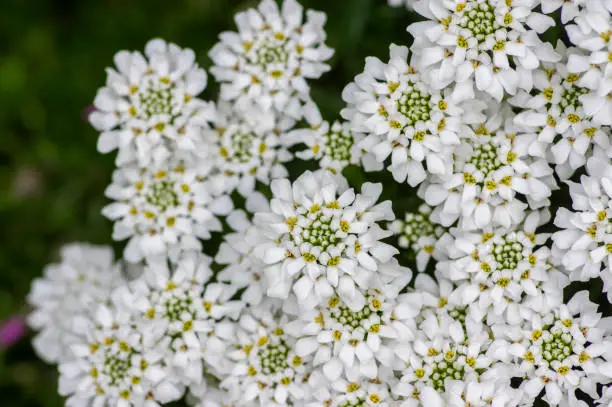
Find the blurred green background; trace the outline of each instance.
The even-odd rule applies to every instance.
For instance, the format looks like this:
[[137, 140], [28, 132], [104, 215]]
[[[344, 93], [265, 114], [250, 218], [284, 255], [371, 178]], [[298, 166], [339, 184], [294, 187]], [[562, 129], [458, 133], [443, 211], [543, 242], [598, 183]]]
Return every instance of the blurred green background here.
[[[219, 32], [234, 29], [233, 14], [237, 11], [256, 5], [258, 1], [224, 0], [97, 0], [0, 0], [0, 237], [0, 322], [11, 315], [27, 312], [24, 301], [32, 279], [40, 275], [44, 265], [57, 259], [57, 251], [62, 244], [73, 241], [110, 243], [111, 223], [99, 214], [107, 199], [102, 195], [113, 170], [113, 154], [103, 156], [96, 152], [97, 134], [84, 119], [97, 90], [105, 81], [105, 67], [111, 65], [114, 52], [123, 49], [142, 49], [149, 38], [158, 37], [194, 49], [202, 66], [209, 67], [208, 51], [216, 41]], [[404, 27], [416, 18], [403, 9], [390, 9], [384, 0], [300, 0], [305, 7], [326, 11], [328, 15], [328, 44], [337, 50], [331, 63], [333, 70], [313, 84], [313, 96], [327, 119], [333, 120], [342, 106], [341, 90], [363, 67], [363, 59], [369, 55], [388, 57], [388, 43], [408, 44], [410, 39]], [[31, 348], [27, 337], [14, 347], [0, 351], [0, 405], [4, 407], [56, 407], [64, 404], [57, 395], [55, 368], [38, 361]], [[210, 84], [204, 95], [204, 99], [215, 99], [216, 86]], [[396, 195], [397, 186], [392, 183], [393, 189], [384, 191], [387, 197]]]

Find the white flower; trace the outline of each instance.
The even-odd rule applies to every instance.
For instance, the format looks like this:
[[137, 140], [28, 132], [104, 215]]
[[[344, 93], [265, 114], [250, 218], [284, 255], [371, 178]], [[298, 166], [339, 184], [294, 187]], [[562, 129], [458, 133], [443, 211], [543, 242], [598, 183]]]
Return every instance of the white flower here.
[[310, 307], [333, 296], [334, 292], [355, 311], [362, 309], [365, 304], [365, 298], [358, 288], [366, 289], [375, 286], [384, 276], [383, 266], [390, 263], [397, 250], [379, 240], [391, 235], [378, 225], [379, 221], [392, 220], [394, 216], [389, 201], [376, 204], [382, 190], [382, 184], [363, 183], [361, 195], [347, 188], [345, 179], [322, 169], [317, 173], [305, 172], [293, 184], [288, 180], [273, 180], [271, 187], [274, 196], [270, 203], [271, 212], [255, 214], [254, 223], [261, 228], [264, 238], [255, 253], [266, 263], [266, 275], [269, 285], [268, 296], [287, 299], [291, 287], [296, 294], [299, 304], [305, 306], [308, 300]]
[[424, 82], [421, 75], [408, 63], [408, 47], [390, 45], [390, 61], [386, 64], [374, 57], [366, 59], [365, 72], [355, 77], [355, 82], [348, 85], [343, 92], [343, 99], [349, 104], [341, 113], [344, 118], [351, 122], [352, 130], [362, 133], [366, 136], [358, 145], [366, 151], [374, 155], [377, 162], [384, 163], [390, 155], [392, 160], [388, 167], [397, 182], [407, 181], [413, 187], [424, 180], [428, 173], [446, 175], [452, 171], [452, 148], [460, 143], [458, 134], [463, 130], [466, 122], [472, 122], [480, 117], [478, 103], [473, 103], [469, 109], [464, 110], [465, 106], [458, 106], [446, 93], [433, 89]]
[[455, 282], [463, 302], [479, 308], [481, 313], [489, 316], [488, 323], [494, 322], [496, 317], [507, 323], [514, 324], [520, 323], [523, 314], [532, 310], [545, 312], [562, 304], [562, 290], [568, 279], [551, 264], [553, 260], [549, 248], [545, 246], [549, 235], [535, 233], [535, 229], [541, 222], [535, 213], [527, 217], [525, 223], [514, 229], [508, 230], [500, 228], [488, 229], [479, 233], [472, 233], [453, 230], [454, 242], [448, 246], [449, 260], [437, 263], [437, 268], [441, 274]]
[[591, 0], [586, 3], [586, 7], [575, 20], [575, 24], [567, 25], [566, 30], [571, 42], [583, 51], [569, 56], [567, 68], [571, 73], [584, 73], [577, 84], [592, 90], [589, 94], [583, 98], [584, 109], [598, 124], [612, 125], [612, 103], [609, 96], [612, 91], [612, 61], [610, 57], [612, 50], [611, 34], [612, 30], [612, 6], [606, 1]]
[[188, 161], [166, 162], [156, 168], [152, 167], [140, 168], [134, 165], [117, 169], [113, 175], [113, 183], [106, 189], [106, 195], [116, 201], [106, 206], [102, 211], [103, 215], [115, 221], [113, 237], [116, 241], [131, 238], [124, 251], [125, 260], [136, 263], [145, 257], [172, 254], [177, 252], [202, 248], [198, 238], [209, 239], [211, 230], [221, 230], [221, 224], [216, 215], [224, 215], [232, 211], [233, 203], [227, 195], [215, 195], [207, 179], [210, 170], [206, 165]]
[[296, 404], [306, 401], [313, 395], [307, 381], [313, 365], [311, 359], [298, 356], [295, 351], [295, 334], [288, 329], [289, 318], [285, 314], [276, 319], [272, 313], [260, 307], [252, 312], [247, 310], [240, 319], [234, 337], [227, 343], [228, 347], [226, 354], [226, 375], [222, 376], [221, 388], [227, 390], [229, 397], [224, 403], [239, 406], [251, 406], [256, 405], [277, 407]]
[[380, 365], [390, 368], [396, 365], [393, 349], [394, 340], [399, 336], [391, 323], [394, 317], [395, 299], [406, 283], [385, 286], [384, 290], [372, 289], [365, 291], [366, 305], [361, 309], [353, 312], [339, 297], [333, 297], [313, 310], [301, 312], [299, 316], [302, 336], [295, 345], [298, 356], [314, 355], [314, 367], [320, 366], [325, 377], [334, 382], [344, 374], [350, 380], [356, 380], [362, 377], [373, 379], [378, 376]]
[[79, 333], [75, 331], [74, 323], [80, 317], [88, 318], [91, 308], [101, 304], [106, 304], [110, 299], [112, 289], [125, 283], [119, 264], [114, 263], [112, 248], [79, 243], [73, 243], [63, 247], [61, 251], [61, 263], [48, 265], [44, 271], [44, 276], [33, 281], [31, 290], [28, 296], [28, 301], [34, 308], [28, 319], [29, 326], [39, 332], [33, 340], [33, 346], [39, 356], [48, 363], [63, 362], [70, 358], [69, 345], [80, 340]]
[[223, 240], [215, 257], [215, 262], [226, 266], [217, 274], [217, 280], [227, 282], [236, 289], [245, 289], [240, 298], [245, 304], [258, 305], [266, 294], [268, 285], [265, 280], [264, 268], [265, 264], [253, 254], [255, 248], [261, 241], [261, 234], [259, 229], [254, 227], [244, 211], [233, 211], [227, 218], [227, 222], [234, 231], [223, 236]]
[[424, 71], [428, 72], [430, 83], [440, 89], [444, 88], [455, 82], [455, 94], [462, 99], [472, 97], [474, 83], [478, 90], [488, 93], [500, 102], [505, 94], [515, 94], [518, 88], [529, 90], [531, 86], [529, 75], [531, 71], [539, 66], [540, 62], [555, 61], [559, 59], [550, 44], [542, 42], [538, 36], [554, 24], [554, 19], [532, 10], [540, 3], [534, 0], [524, 0], [508, 2], [501, 0], [456, 0], [450, 1], [433, 0], [415, 4], [416, 11], [432, 21], [414, 23], [407, 28], [416, 40], [412, 49], [418, 59], [418, 66]]
[[556, 185], [552, 170], [544, 159], [529, 156], [528, 151], [533, 142], [534, 135], [517, 133], [518, 129], [510, 123], [511, 112], [508, 105], [503, 105], [492, 112], [488, 121], [462, 134], [461, 145], [455, 149], [452, 174], [447, 177], [430, 177], [420, 186], [418, 194], [426, 203], [435, 208], [431, 216], [432, 221], [449, 227], [458, 220], [458, 227], [464, 230], [480, 229], [489, 225], [500, 225], [506, 227], [520, 223], [527, 205], [518, 197], [522, 195], [533, 210], [548, 205], [548, 198]]
[[554, 244], [552, 249], [562, 265], [568, 270], [570, 279], [574, 280], [587, 281], [592, 278], [601, 277], [604, 282], [604, 292], [608, 293], [608, 298], [612, 298], [612, 271], [611, 267], [612, 245], [612, 165], [609, 159], [591, 159], [588, 168], [590, 175], [582, 175], [579, 183], [569, 182], [573, 211], [562, 207], [558, 209], [554, 224], [563, 230], [556, 232], [552, 237]]
[[397, 382], [391, 371], [386, 371], [379, 376], [373, 379], [359, 379], [349, 380], [342, 378], [330, 383], [323, 377], [318, 377], [315, 372], [310, 379], [316, 401], [306, 404], [307, 407], [400, 407], [403, 397], [393, 394], [392, 390]]
[[218, 114], [214, 122], [215, 128], [204, 131], [204, 136], [210, 147], [210, 158], [214, 172], [212, 178], [215, 188], [231, 193], [234, 189], [247, 198], [253, 191], [257, 181], [268, 185], [271, 179], [287, 177], [288, 173], [283, 163], [290, 161], [293, 157], [285, 147], [282, 140], [286, 137], [285, 132], [294, 126], [293, 120], [280, 120], [271, 113], [264, 113], [255, 108], [248, 111], [238, 111], [230, 105], [221, 103], [218, 109]]
[[201, 137], [201, 131], [214, 116], [214, 106], [195, 97], [204, 90], [207, 84], [207, 76], [205, 71], [196, 65], [194, 52], [189, 49], [182, 49], [174, 44], [168, 44], [159, 38], [147, 43], [145, 50], [146, 58], [139, 52], [122, 51], [116, 54], [114, 59], [117, 69], [107, 68], [108, 77], [106, 87], [99, 90], [94, 103], [96, 109], [89, 118], [93, 126], [102, 133], [98, 141], [98, 151], [105, 153], [118, 148], [117, 164], [122, 165], [137, 159], [140, 165], [147, 165], [151, 159], [161, 159], [177, 149], [192, 151], [205, 149]]
[[552, 163], [556, 164], [558, 173], [564, 178], [568, 178], [576, 169], [584, 165], [587, 157], [592, 153], [591, 146], [596, 145], [605, 150], [610, 150], [609, 134], [594, 121], [593, 113], [587, 113], [584, 103], [595, 92], [579, 85], [581, 80], [579, 74], [567, 72], [571, 64], [564, 61], [556, 64], [542, 64], [541, 68], [534, 71], [534, 92], [529, 93], [524, 91], [519, 92], [516, 97], [510, 99], [510, 103], [524, 109], [515, 119], [516, 123], [525, 126], [536, 129], [538, 134], [537, 141], [529, 147], [529, 154], [548, 159]]
[[184, 388], [180, 383], [176, 383], [160, 359], [160, 350], [143, 345], [141, 332], [133, 326], [134, 322], [126, 312], [110, 307], [100, 306], [96, 313], [96, 318], [82, 325], [84, 338], [70, 348], [75, 360], [60, 364], [59, 394], [67, 397], [66, 406], [73, 407], [87, 407], [92, 405], [126, 407], [158, 407], [162, 404], [179, 399], [183, 395]]
[[[414, 399], [405, 406], [453, 405], [452, 396], [457, 387], [470, 389], [464, 396], [465, 402], [476, 405], [488, 405], [486, 401], [492, 401], [495, 406], [497, 397], [504, 400], [504, 390], [510, 387], [510, 378], [508, 370], [503, 363], [497, 363], [486, 354], [491, 341], [487, 329], [479, 323], [467, 319], [465, 331], [461, 329], [449, 332], [447, 327], [437, 320], [434, 314], [429, 314], [419, 325], [417, 336], [412, 343], [413, 353], [407, 362], [400, 383], [396, 386], [395, 394]], [[443, 403], [444, 396], [452, 400], [449, 404]]]
[[392, 7], [400, 7], [404, 6], [407, 8], [411, 9], [413, 8], [413, 4], [419, 0], [388, 0], [388, 5]]
[[337, 122], [331, 123], [324, 121], [317, 124], [311, 128], [294, 130], [287, 135], [294, 141], [306, 144], [308, 149], [296, 152], [296, 156], [301, 159], [306, 160], [315, 159], [319, 161], [319, 167], [322, 169], [327, 169], [331, 171], [340, 172], [346, 167], [351, 164], [358, 164], [363, 154], [359, 145], [362, 135], [351, 131], [349, 122]]
[[519, 388], [524, 391], [525, 402], [531, 402], [544, 390], [544, 400], [553, 405], [561, 405], [579, 389], [597, 399], [597, 383], [609, 383], [611, 370], [602, 368], [606, 362], [604, 353], [609, 352], [610, 340], [609, 325], [597, 311], [597, 305], [590, 302], [587, 290], [574, 295], [568, 303], [542, 314], [535, 314], [521, 325], [498, 327], [499, 334], [508, 338], [495, 344], [495, 354], [502, 359], [513, 358], [509, 360], [519, 368], [516, 375], [524, 378]]
[[130, 292], [124, 301], [137, 315], [137, 326], [140, 330], [144, 346], [165, 349], [162, 359], [165, 365], [172, 368], [172, 374], [184, 384], [199, 384], [203, 381], [204, 361], [208, 362], [213, 370], [225, 348], [225, 343], [233, 337], [233, 323], [219, 322], [224, 317], [236, 318], [244, 304], [238, 301], [229, 301], [235, 292], [223, 284], [215, 283], [207, 284], [212, 276], [210, 265], [211, 260], [207, 256], [190, 253], [181, 258], [176, 265], [168, 269], [167, 265], [162, 263], [152, 265], [146, 270], [144, 275], [130, 287]]
[[444, 258], [444, 252], [440, 247], [438, 241], [445, 231], [445, 228], [432, 222], [430, 216], [432, 209], [426, 204], [421, 204], [415, 212], [407, 212], [403, 220], [397, 219], [389, 225], [389, 229], [398, 237], [398, 244], [403, 249], [407, 249], [402, 253], [409, 253], [410, 257], [416, 260], [417, 270], [420, 272], [424, 272], [431, 257], [438, 261]]
[[324, 44], [326, 37], [323, 27], [326, 19], [325, 13], [308, 10], [304, 22], [303, 7], [295, 0], [284, 0], [281, 9], [274, 0], [263, 0], [256, 9], [251, 9], [236, 14], [235, 19], [239, 32], [225, 32], [220, 35], [220, 42], [212, 48], [209, 55], [215, 64], [210, 71], [221, 84], [221, 100], [236, 101], [241, 108], [255, 103], [267, 111], [272, 109], [281, 114], [298, 119], [302, 117], [302, 103], [310, 101], [309, 88], [306, 80], [319, 77], [330, 68], [325, 62], [333, 55], [333, 51]]

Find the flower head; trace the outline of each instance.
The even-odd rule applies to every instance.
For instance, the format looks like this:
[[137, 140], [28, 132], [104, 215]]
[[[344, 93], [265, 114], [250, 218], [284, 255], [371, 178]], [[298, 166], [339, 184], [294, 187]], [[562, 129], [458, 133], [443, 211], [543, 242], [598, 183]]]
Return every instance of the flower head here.
[[78, 243], [73, 243], [63, 247], [61, 251], [61, 262], [47, 266], [44, 271], [44, 276], [34, 280], [27, 301], [35, 308], [26, 321], [30, 327], [39, 332], [33, 341], [34, 348], [42, 359], [48, 362], [62, 362], [70, 357], [69, 346], [80, 339], [74, 325], [80, 317], [91, 318], [90, 310], [100, 304], [108, 303], [113, 289], [125, 283], [119, 264], [115, 263], [112, 248]]
[[145, 257], [170, 254], [175, 255], [184, 250], [200, 249], [201, 245], [198, 238], [209, 239], [211, 230], [221, 230], [221, 224], [216, 215], [225, 215], [231, 211], [233, 204], [228, 196], [215, 193], [208, 178], [210, 170], [207, 166], [191, 161], [164, 162], [160, 167], [149, 167], [127, 166], [116, 170], [113, 176], [113, 183], [106, 189], [106, 195], [116, 201], [106, 206], [101, 213], [115, 222], [113, 238], [119, 240], [130, 238], [124, 253], [126, 260], [136, 262]]
[[367, 58], [364, 72], [356, 77], [355, 82], [348, 85], [343, 92], [343, 98], [349, 104], [341, 113], [344, 118], [350, 121], [352, 130], [365, 135], [359, 146], [373, 155], [377, 162], [382, 163], [391, 155], [391, 163], [388, 168], [393, 174], [396, 181], [403, 182], [407, 179], [410, 185], [415, 186], [424, 180], [428, 172], [434, 174], [448, 174], [451, 170], [452, 148], [460, 143], [458, 134], [469, 120], [478, 117], [477, 103], [472, 106], [470, 116], [445, 93], [428, 85], [417, 70], [408, 63], [408, 47], [392, 45], [390, 49], [390, 61], [386, 64], [376, 58]]
[[190, 151], [205, 148], [201, 139], [201, 132], [214, 115], [214, 106], [195, 97], [207, 86], [207, 73], [196, 65], [194, 52], [189, 49], [182, 49], [157, 38], [147, 43], [144, 56], [139, 52], [122, 51], [116, 54], [114, 59], [116, 68], [107, 68], [108, 75], [106, 87], [100, 89], [94, 102], [95, 110], [89, 116], [89, 120], [96, 129], [102, 131], [98, 143], [98, 151], [105, 153], [119, 148], [117, 163], [121, 165], [136, 160], [141, 165], [147, 165], [152, 158], [156, 160], [162, 159], [175, 149]]
[[394, 218], [389, 202], [376, 204], [382, 190], [382, 185], [367, 183], [363, 185], [361, 194], [356, 195], [353, 189], [348, 189], [344, 178], [324, 170], [314, 173], [306, 171], [292, 184], [287, 180], [274, 180], [271, 185], [274, 196], [270, 203], [270, 212], [256, 214], [253, 222], [263, 230], [264, 240], [257, 250], [266, 265], [266, 273], [269, 285], [268, 295], [286, 299], [292, 286], [302, 306], [309, 300], [312, 307], [321, 300], [331, 298], [335, 292], [355, 310], [361, 309], [365, 304], [365, 298], [358, 288], [366, 289], [374, 286], [382, 276], [381, 266], [390, 262], [397, 250], [379, 240], [390, 235], [376, 223]]
[[209, 53], [215, 65], [211, 68], [211, 72], [222, 85], [221, 96], [222, 100], [235, 101], [240, 107], [246, 107], [255, 103], [267, 111], [272, 110], [297, 119], [302, 118], [302, 103], [310, 100], [307, 79], [317, 78], [330, 68], [324, 63], [333, 55], [333, 51], [324, 44], [326, 35], [323, 29], [326, 18], [324, 13], [308, 10], [304, 22], [303, 7], [295, 0], [284, 0], [280, 10], [275, 0], [263, 0], [257, 8], [238, 13], [235, 18], [239, 32], [226, 32], [221, 34], [220, 41]]
[[407, 28], [417, 40], [412, 48], [418, 59], [418, 66], [428, 73], [430, 83], [441, 89], [455, 83], [455, 93], [462, 99], [473, 96], [473, 86], [501, 101], [505, 93], [514, 95], [519, 87], [528, 90], [532, 87], [528, 75], [544, 61], [555, 61], [559, 58], [550, 45], [541, 41], [538, 36], [554, 24], [554, 19], [532, 10], [540, 3], [535, 1], [473, 0], [457, 0], [446, 2], [438, 0], [417, 3], [416, 11], [431, 20], [414, 23]]

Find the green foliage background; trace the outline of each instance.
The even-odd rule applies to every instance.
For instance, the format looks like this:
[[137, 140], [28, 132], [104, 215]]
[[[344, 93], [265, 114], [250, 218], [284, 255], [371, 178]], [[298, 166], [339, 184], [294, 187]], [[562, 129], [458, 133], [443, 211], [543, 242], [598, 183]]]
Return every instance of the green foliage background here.
[[[89, 0], [0, 0], [0, 321], [14, 314], [27, 312], [25, 298], [32, 280], [40, 275], [45, 264], [57, 260], [58, 248], [66, 242], [77, 241], [110, 244], [111, 223], [99, 214], [107, 201], [103, 194], [114, 166], [113, 155], [99, 155], [96, 150], [97, 134], [84, 119], [86, 109], [105, 80], [104, 68], [111, 65], [114, 53], [120, 49], [141, 50], [148, 39], [158, 37], [194, 49], [202, 66], [209, 67], [211, 63], [207, 54], [221, 31], [234, 29], [233, 13], [255, 5], [258, 1], [230, 0]], [[327, 119], [333, 120], [342, 106], [341, 90], [363, 67], [364, 58], [369, 55], [388, 56], [388, 43], [408, 44], [410, 39], [404, 27], [415, 18], [405, 10], [388, 8], [385, 0], [300, 0], [305, 7], [325, 11], [328, 15], [328, 44], [336, 49], [331, 72], [312, 84], [314, 97]], [[0, 405], [8, 407], [54, 407], [64, 405], [57, 393], [55, 367], [46, 365], [37, 359], [30, 346], [28, 337], [12, 348], [0, 351]], [[211, 80], [203, 98], [214, 100], [217, 88]], [[353, 173], [353, 179], [358, 183], [361, 175]], [[388, 191], [387, 196], [395, 196], [396, 191]]]

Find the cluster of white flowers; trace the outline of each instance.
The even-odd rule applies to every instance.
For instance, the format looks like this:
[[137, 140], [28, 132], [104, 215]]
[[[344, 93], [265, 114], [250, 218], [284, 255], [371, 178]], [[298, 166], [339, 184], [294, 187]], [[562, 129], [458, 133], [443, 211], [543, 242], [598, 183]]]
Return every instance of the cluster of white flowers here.
[[[119, 51], [105, 87], [98, 92], [90, 122], [100, 132], [99, 152], [117, 150], [116, 169], [105, 195], [112, 200], [101, 213], [114, 222], [113, 240], [127, 240], [121, 261], [114, 263], [112, 249], [74, 243], [63, 248], [61, 263], [49, 266], [29, 294], [35, 349], [46, 362], [59, 364], [59, 391], [69, 407], [155, 407], [176, 401], [197, 407], [442, 407], [529, 406], [542, 401], [554, 406], [612, 405], [612, 323], [587, 291], [576, 292], [574, 282], [601, 279], [603, 291], [612, 302], [612, 2], [605, 0], [389, 0], [389, 6], [410, 6], [425, 19], [407, 27], [415, 39], [412, 48], [391, 44], [388, 63], [369, 56], [364, 69], [341, 93], [346, 105], [336, 118], [324, 118], [311, 96], [308, 81], [326, 73], [333, 51], [325, 45], [325, 13], [304, 10], [296, 0], [263, 0], [257, 7], [236, 14], [237, 32], [224, 32], [210, 54], [213, 77], [222, 85], [217, 103], [197, 99], [207, 85], [207, 73], [196, 65], [194, 53], [157, 39], [147, 43], [144, 53]], [[366, 173], [386, 169], [392, 174], [388, 181], [350, 185], [345, 173], [363, 169]], [[558, 18], [568, 43], [548, 44], [543, 35]], [[316, 169], [296, 174], [292, 164], [308, 160]], [[404, 211], [397, 220], [393, 208]]]

